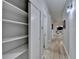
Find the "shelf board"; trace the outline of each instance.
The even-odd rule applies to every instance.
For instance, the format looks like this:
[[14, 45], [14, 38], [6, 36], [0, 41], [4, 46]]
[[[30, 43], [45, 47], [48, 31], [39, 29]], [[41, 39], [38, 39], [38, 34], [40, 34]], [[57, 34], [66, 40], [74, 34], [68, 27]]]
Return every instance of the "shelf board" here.
[[3, 59], [16, 59], [17, 57], [22, 55], [23, 53], [27, 51], [28, 53], [27, 49], [27, 45], [25, 44], [12, 50], [4, 54], [3, 55]]
[[19, 14], [22, 14], [27, 15], [27, 12], [26, 12], [19, 8], [15, 6], [4, 0], [3, 1], [4, 5], [8, 8], [6, 9], [10, 9], [14, 11]]
[[[26, 35], [23, 36], [11, 38], [6, 38], [4, 42], [3, 40], [2, 43], [12, 42], [13, 41], [18, 40], [29, 37]], [[7, 39], [9, 40], [6, 40]]]
[[10, 20], [2, 19], [2, 21], [7, 22], [18, 24], [25, 25], [29, 25], [26, 23], [21, 22]]

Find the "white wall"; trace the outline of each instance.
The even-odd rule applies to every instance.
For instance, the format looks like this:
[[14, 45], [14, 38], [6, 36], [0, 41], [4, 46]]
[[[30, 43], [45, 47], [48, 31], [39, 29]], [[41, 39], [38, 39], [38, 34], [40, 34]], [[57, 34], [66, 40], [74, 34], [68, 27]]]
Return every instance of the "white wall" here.
[[70, 57], [70, 59], [76, 59], [76, 16], [75, 3], [74, 5], [75, 1], [73, 4], [74, 8], [71, 10], [69, 11], [71, 12], [66, 13], [66, 28], [64, 32], [65, 33], [64, 38], [65, 38], [64, 41], [66, 48], [69, 53]]
[[[30, 38], [30, 57], [31, 55], [30, 59], [40, 59], [40, 39], [41, 41], [40, 36], [41, 38], [40, 33], [41, 28], [40, 23], [40, 12], [35, 6], [31, 4], [31, 28], [30, 35], [31, 33]], [[36, 17], [36, 15], [37, 15], [37, 16]]]
[[[33, 15], [31, 15], [31, 17], [35, 17], [35, 21], [33, 20], [34, 24], [32, 23], [32, 21], [31, 22], [30, 25], [32, 26], [30, 28], [32, 29], [30, 30], [30, 34], [31, 35], [29, 39], [31, 40], [29, 41], [29, 51], [30, 53], [29, 54], [30, 56], [29, 57], [30, 57], [30, 59], [42, 59], [41, 55], [42, 56], [43, 53], [43, 48], [45, 44], [45, 47], [47, 47], [48, 44], [48, 42], [51, 39], [51, 21], [50, 20], [51, 20], [51, 18], [49, 14], [47, 8], [43, 0], [30, 0], [31, 3], [35, 8], [37, 8], [37, 10], [36, 11], [32, 8], [32, 6], [31, 6], [32, 9], [31, 10], [32, 12], [31, 13], [33, 13]], [[36, 22], [37, 21], [37, 18], [36, 18], [37, 16], [40, 16], [40, 18], [38, 17], [40, 21]], [[39, 23], [40, 27], [38, 28], [38, 25], [37, 24]], [[40, 32], [37, 31], [37, 32], [35, 30], [38, 30], [39, 28]], [[40, 15], [38, 15], [37, 13], [40, 12]], [[39, 38], [37, 38], [39, 35], [40, 39]], [[37, 12], [37, 10], [40, 10]], [[33, 19], [31, 18], [31, 20]], [[37, 23], [35, 24], [35, 22]], [[36, 43], [38, 41], [38, 43]], [[37, 26], [35, 27], [35, 26]], [[38, 34], [36, 35], [36, 34]], [[35, 39], [37, 39], [35, 40]], [[34, 11], [33, 10], [34, 10]], [[37, 12], [37, 13], [36, 12]], [[35, 13], [36, 13], [36, 14]], [[35, 25], [34, 24], [35, 24]], [[33, 25], [34, 25], [34, 26]], [[34, 31], [33, 30], [34, 30]], [[33, 32], [32, 31], [33, 31]], [[38, 46], [39, 46], [39, 47]]]
[[48, 38], [47, 36], [48, 41], [48, 45], [52, 39], [52, 33], [53, 35], [52, 29], [52, 25], [51, 18], [48, 14], [48, 20], [47, 24], [48, 22], [47, 27], [47, 34]]
[[76, 10], [74, 10], [70, 13], [69, 18], [69, 36], [70, 34], [69, 39], [69, 52], [71, 59], [76, 59]]
[[69, 20], [70, 19], [66, 18], [66, 29], [64, 31], [64, 44], [69, 54]]

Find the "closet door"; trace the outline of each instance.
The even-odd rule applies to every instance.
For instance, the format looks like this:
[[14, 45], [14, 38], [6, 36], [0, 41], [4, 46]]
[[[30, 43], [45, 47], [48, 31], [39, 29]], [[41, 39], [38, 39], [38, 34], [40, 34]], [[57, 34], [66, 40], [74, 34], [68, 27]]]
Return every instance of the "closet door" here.
[[40, 59], [40, 52], [41, 54], [40, 49], [41, 49], [40, 46], [41, 42], [40, 44], [41, 37], [40, 36], [41, 29], [40, 24], [41, 26], [40, 22], [41, 23], [40, 11], [31, 3], [31, 14], [30, 27], [31, 31], [30, 29], [30, 39], [29, 44], [30, 48], [29, 46], [30, 54], [29, 52], [30, 58], [31, 59]]

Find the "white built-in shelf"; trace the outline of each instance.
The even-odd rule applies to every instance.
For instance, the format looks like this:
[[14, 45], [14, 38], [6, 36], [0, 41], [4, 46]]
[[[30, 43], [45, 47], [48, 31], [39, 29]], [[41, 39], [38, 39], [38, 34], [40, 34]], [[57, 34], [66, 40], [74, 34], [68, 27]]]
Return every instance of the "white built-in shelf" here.
[[28, 13], [23, 10], [15, 6], [4, 0], [3, 1], [3, 2], [6, 8], [7, 6], [7, 9], [10, 9], [14, 11], [19, 14], [21, 14], [28, 15], [26, 14]]
[[13, 41], [18, 40], [29, 37], [26, 35], [25, 35], [23, 36], [18, 37], [18, 36], [13, 38], [9, 38], [3, 39], [6, 40], [1, 42], [3, 43], [12, 42]]
[[13, 23], [16, 24], [27, 25], [29, 24], [21, 22], [10, 20], [2, 19], [2, 21], [7, 22]]
[[[4, 54], [3, 55], [3, 59], [15, 59], [19, 56], [21, 56], [24, 52], [28, 52], [27, 49], [27, 45], [25, 44], [12, 50]], [[26, 55], [27, 57], [27, 54]], [[26, 57], [26, 59], [27, 59], [27, 58]]]
[[3, 1], [3, 9], [2, 7], [3, 11], [2, 17], [3, 16], [2, 18], [8, 20], [16, 21], [20, 22], [24, 22], [22, 24], [26, 23], [28, 19], [27, 20], [28, 15], [27, 17], [27, 12], [26, 12], [15, 6], [6, 1]]

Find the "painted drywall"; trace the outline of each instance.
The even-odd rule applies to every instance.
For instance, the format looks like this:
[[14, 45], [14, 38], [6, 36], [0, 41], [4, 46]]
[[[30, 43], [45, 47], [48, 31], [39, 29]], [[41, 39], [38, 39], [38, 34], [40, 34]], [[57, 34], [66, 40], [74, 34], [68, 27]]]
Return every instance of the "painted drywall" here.
[[[50, 38], [51, 36], [50, 35], [52, 34], [50, 32], [51, 31], [51, 23], [50, 22], [51, 22], [50, 20], [51, 20], [51, 17], [49, 17], [50, 15], [49, 15], [47, 8], [44, 3], [43, 0], [30, 0], [30, 2], [31, 2], [32, 6], [31, 6], [31, 12], [33, 15], [31, 15], [31, 21], [32, 21], [31, 24], [30, 24], [31, 26], [30, 27], [31, 27], [30, 36], [29, 36], [29, 57], [30, 59], [44, 59], [42, 58], [42, 54], [43, 54], [43, 48], [45, 44], [45, 47], [47, 47], [48, 44], [48, 39], [50, 40]], [[40, 15], [39, 15], [39, 12], [40, 12]], [[37, 21], [39, 19], [40, 21]], [[39, 32], [39, 30], [41, 31]], [[37, 15], [37, 17], [36, 16]], [[37, 17], [39, 17], [37, 18]], [[39, 38], [40, 37], [40, 39]], [[43, 3], [43, 4], [42, 3]], [[36, 8], [36, 9], [35, 8]], [[34, 9], [35, 9], [35, 10]], [[37, 10], [38, 10], [38, 11]], [[40, 23], [40, 24], [39, 24]], [[39, 27], [40, 26], [40, 27]], [[39, 29], [39, 30], [38, 29]], [[37, 30], [38, 30], [38, 31]], [[37, 32], [36, 31], [37, 31]], [[48, 36], [49, 35], [49, 36]]]
[[75, 2], [74, 1], [76, 0], [72, 1], [73, 7], [69, 12], [66, 12], [66, 28], [64, 32], [64, 43], [68, 52], [69, 52], [70, 59], [76, 59], [76, 13], [75, 6]]
[[69, 50], [70, 58], [72, 59], [76, 59], [76, 14], [75, 7], [74, 10], [70, 13], [69, 17], [70, 15], [69, 20], [70, 18], [69, 23], [69, 36], [70, 34], [69, 39]]

